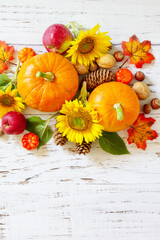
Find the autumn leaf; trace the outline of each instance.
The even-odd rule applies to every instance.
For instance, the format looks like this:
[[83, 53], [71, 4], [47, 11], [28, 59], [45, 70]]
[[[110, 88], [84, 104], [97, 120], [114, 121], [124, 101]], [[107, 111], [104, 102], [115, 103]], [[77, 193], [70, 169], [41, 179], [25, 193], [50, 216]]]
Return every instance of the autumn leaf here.
[[8, 68], [8, 61], [13, 60], [13, 57], [14, 47], [12, 46], [9, 47], [5, 42], [6, 41], [0, 41], [0, 74], [5, 70], [9, 69]]
[[151, 42], [147, 40], [146, 40], [141, 43], [139, 42], [137, 37], [135, 36], [137, 35], [133, 35], [133, 36], [129, 38], [129, 42], [122, 41], [122, 47], [124, 51], [123, 54], [129, 56], [130, 58], [130, 63], [133, 64], [138, 68], [142, 68], [143, 64], [146, 63], [151, 63], [151, 61], [155, 59], [153, 55], [152, 54], [148, 52], [151, 48]]
[[150, 128], [154, 123], [156, 120], [150, 117], [146, 119], [144, 114], [139, 114], [139, 116], [138, 118], [130, 129], [127, 130], [129, 136], [127, 140], [129, 144], [134, 143], [137, 145], [137, 148], [141, 148], [141, 149], [145, 150], [147, 145], [146, 144], [146, 140], [152, 140], [158, 137], [158, 135], [156, 131], [155, 130], [151, 130]]

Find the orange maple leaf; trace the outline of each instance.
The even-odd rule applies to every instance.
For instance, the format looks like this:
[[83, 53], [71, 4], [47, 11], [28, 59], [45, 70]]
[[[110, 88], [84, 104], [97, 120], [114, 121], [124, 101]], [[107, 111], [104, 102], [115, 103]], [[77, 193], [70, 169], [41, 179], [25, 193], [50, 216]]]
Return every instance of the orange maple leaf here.
[[133, 64], [138, 68], [142, 68], [143, 64], [146, 63], [151, 63], [151, 61], [155, 59], [153, 55], [152, 54], [148, 52], [150, 50], [151, 46], [151, 41], [146, 40], [141, 43], [139, 42], [137, 37], [135, 36], [137, 35], [133, 35], [133, 36], [129, 38], [129, 42], [122, 41], [122, 47], [124, 51], [123, 54], [129, 56], [130, 58], [130, 63]]
[[144, 114], [139, 114], [139, 116], [138, 118], [130, 129], [127, 130], [129, 136], [127, 140], [129, 144], [134, 143], [137, 145], [137, 148], [141, 148], [141, 149], [145, 150], [147, 145], [146, 144], [146, 140], [152, 140], [158, 137], [158, 135], [156, 131], [155, 130], [151, 130], [150, 128], [154, 123], [156, 120], [150, 117], [146, 119]]
[[14, 47], [12, 46], [9, 47], [5, 42], [6, 41], [0, 41], [0, 74], [5, 70], [9, 69], [8, 68], [8, 61], [15, 59], [13, 57]]

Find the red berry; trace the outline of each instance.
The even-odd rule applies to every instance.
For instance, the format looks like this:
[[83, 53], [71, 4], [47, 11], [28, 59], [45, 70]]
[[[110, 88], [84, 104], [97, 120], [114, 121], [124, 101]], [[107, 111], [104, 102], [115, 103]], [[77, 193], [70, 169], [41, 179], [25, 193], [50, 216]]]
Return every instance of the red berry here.
[[39, 137], [33, 133], [27, 133], [29, 134], [25, 134], [22, 139], [22, 143], [23, 147], [27, 149], [27, 150], [36, 149], [39, 144]]
[[128, 84], [132, 81], [133, 77], [132, 73], [129, 69], [123, 68], [121, 69], [120, 69], [116, 72], [115, 77], [116, 77], [116, 81], [121, 82], [127, 84]]
[[124, 56], [122, 52], [120, 51], [116, 51], [114, 54], [114, 56], [117, 62], [118, 61], [119, 62], [123, 60], [124, 58]]

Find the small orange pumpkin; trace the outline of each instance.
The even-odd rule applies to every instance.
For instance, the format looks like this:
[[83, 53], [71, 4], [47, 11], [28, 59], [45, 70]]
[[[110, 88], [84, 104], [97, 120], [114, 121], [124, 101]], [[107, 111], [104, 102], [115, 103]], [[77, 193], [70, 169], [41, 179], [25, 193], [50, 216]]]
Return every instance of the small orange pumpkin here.
[[17, 85], [18, 91], [25, 102], [30, 107], [41, 111], [50, 112], [54, 112], [60, 110], [65, 101], [66, 100], [70, 101], [75, 95], [77, 91], [78, 87], [78, 75], [74, 67], [71, 62], [64, 57], [56, 53], [50, 52], [42, 54], [35, 56], [23, 63], [19, 72], [17, 80]]
[[100, 123], [104, 128], [105, 131], [111, 132], [115, 132], [120, 131], [127, 128], [133, 124], [137, 118], [139, 114], [140, 110], [140, 103], [138, 98], [136, 94], [133, 89], [129, 86], [125, 84], [118, 82], [108, 82], [110, 83], [105, 83], [100, 85], [94, 89], [92, 93], [91, 93], [88, 101], [90, 102], [93, 108], [97, 111], [100, 118], [102, 119]]
[[28, 48], [26, 47], [22, 49], [21, 49], [18, 54], [18, 56], [19, 60], [23, 63], [27, 60], [31, 58], [36, 55], [36, 54], [32, 48]]

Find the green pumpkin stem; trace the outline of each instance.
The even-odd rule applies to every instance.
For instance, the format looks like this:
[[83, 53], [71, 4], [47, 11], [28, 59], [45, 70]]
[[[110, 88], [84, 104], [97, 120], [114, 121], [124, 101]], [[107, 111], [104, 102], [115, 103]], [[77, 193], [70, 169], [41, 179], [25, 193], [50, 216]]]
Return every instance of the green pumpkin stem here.
[[52, 72], [48, 72], [44, 73], [40, 71], [37, 71], [36, 76], [38, 78], [42, 77], [43, 78], [47, 81], [51, 82], [52, 81], [54, 80], [54, 74]]
[[115, 105], [114, 103], [114, 107], [117, 113], [117, 120], [122, 121], [124, 119], [122, 106], [121, 105], [120, 103], [116, 103]]

